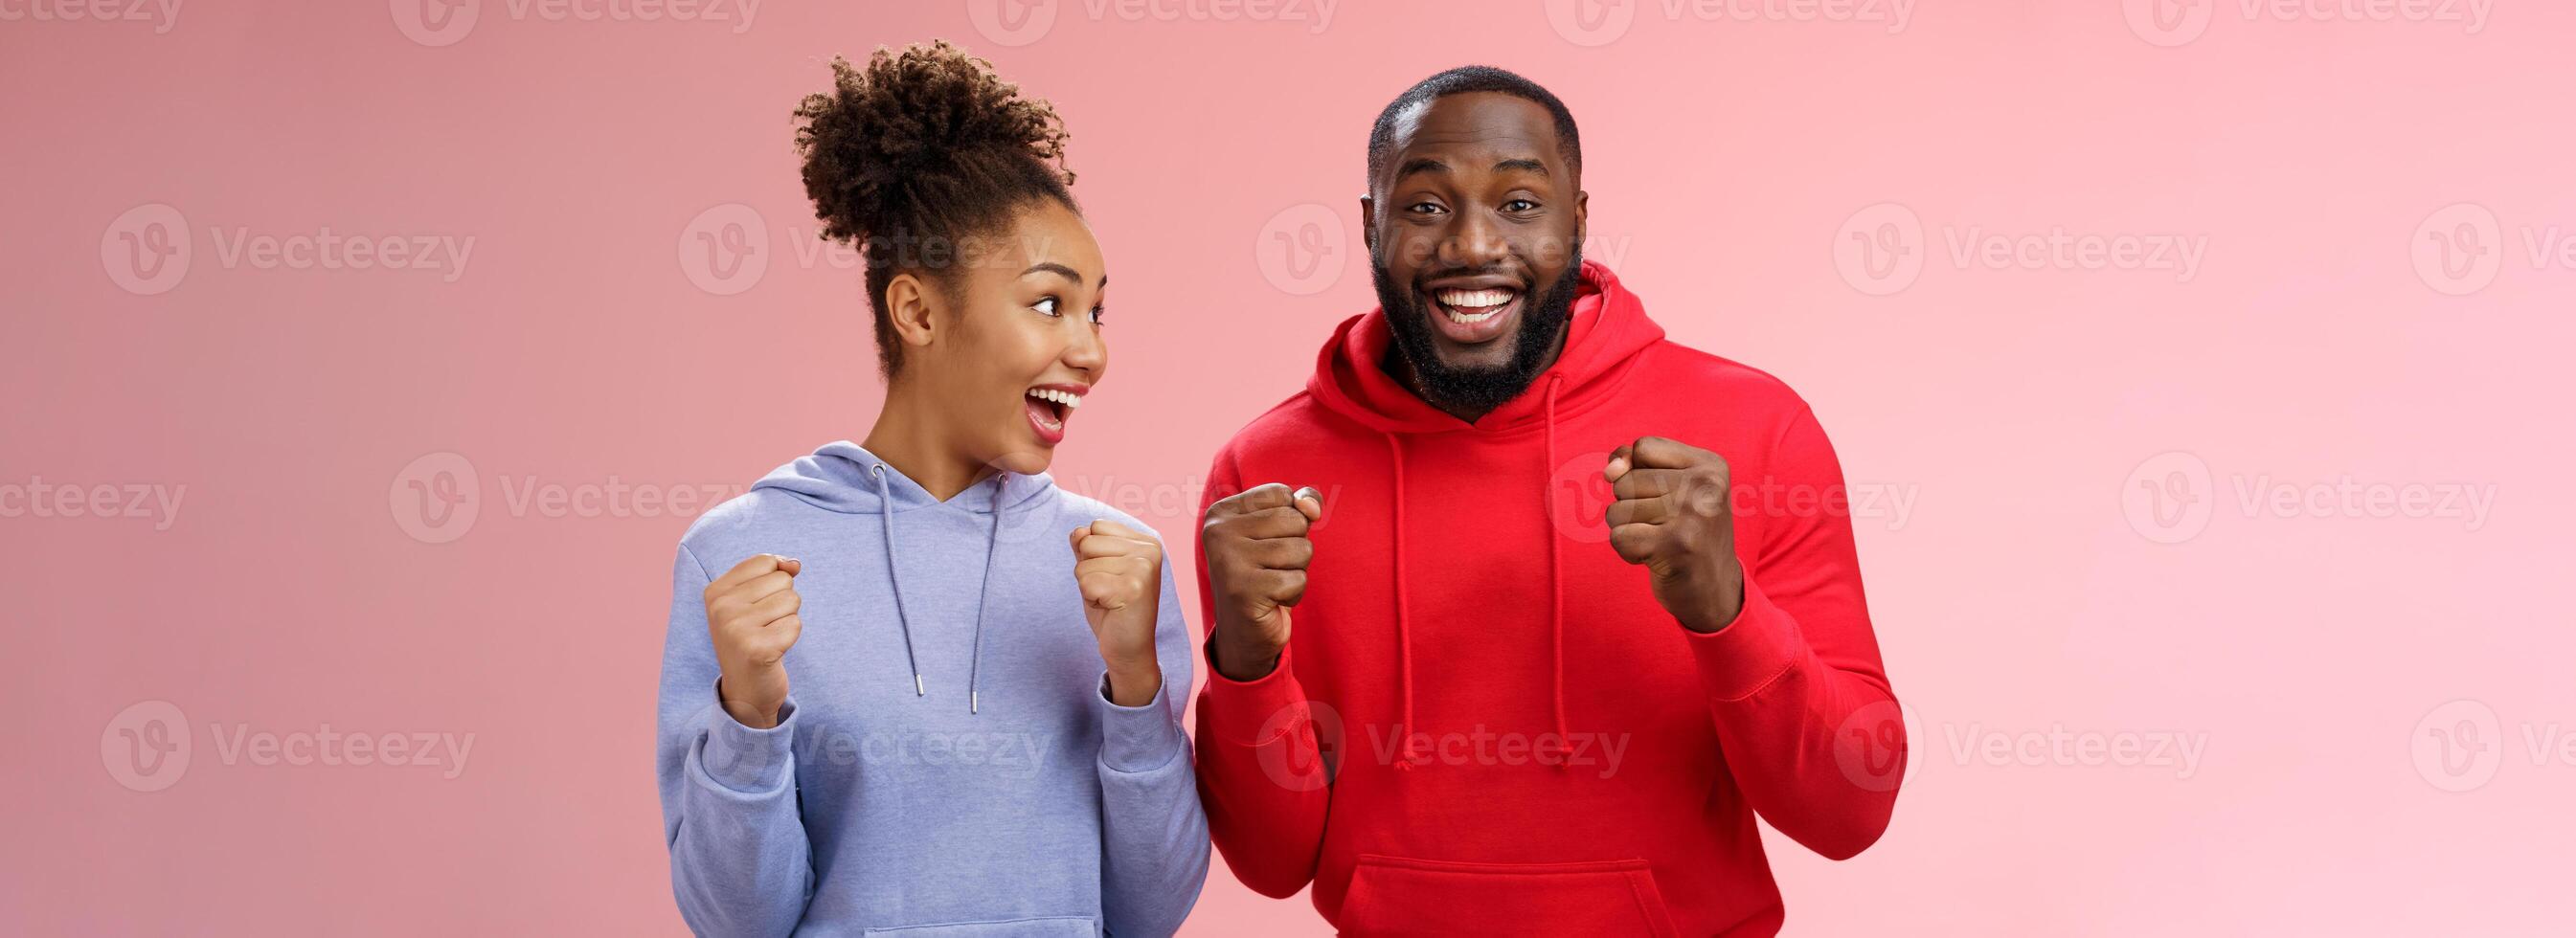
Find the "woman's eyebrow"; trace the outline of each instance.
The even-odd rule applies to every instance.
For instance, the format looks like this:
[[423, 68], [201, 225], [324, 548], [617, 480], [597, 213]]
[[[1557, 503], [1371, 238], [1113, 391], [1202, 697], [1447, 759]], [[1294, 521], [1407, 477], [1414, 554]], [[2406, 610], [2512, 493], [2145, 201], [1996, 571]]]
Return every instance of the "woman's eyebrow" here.
[[1043, 261], [1026, 268], [1020, 276], [1024, 277], [1033, 273], [1046, 272], [1055, 274], [1078, 285], [1083, 281], [1078, 272], [1068, 266], [1059, 263], [1048, 261]]

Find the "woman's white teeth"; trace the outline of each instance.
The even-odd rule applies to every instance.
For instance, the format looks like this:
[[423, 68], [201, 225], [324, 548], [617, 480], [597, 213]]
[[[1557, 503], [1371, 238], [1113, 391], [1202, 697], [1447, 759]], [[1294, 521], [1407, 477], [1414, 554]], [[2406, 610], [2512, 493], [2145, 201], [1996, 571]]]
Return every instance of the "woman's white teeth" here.
[[1044, 388], [1036, 388], [1028, 391], [1027, 396], [1063, 405], [1069, 410], [1080, 407], [1081, 396], [1067, 392]]

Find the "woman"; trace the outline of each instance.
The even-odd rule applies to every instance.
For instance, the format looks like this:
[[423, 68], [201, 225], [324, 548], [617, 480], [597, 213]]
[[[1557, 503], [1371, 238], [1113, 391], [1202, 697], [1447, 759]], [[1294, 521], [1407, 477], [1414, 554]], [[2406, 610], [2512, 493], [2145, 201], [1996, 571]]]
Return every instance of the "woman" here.
[[1021, 96], [980, 61], [943, 42], [874, 55], [863, 68], [835, 59], [835, 89], [807, 97], [796, 112], [804, 181], [827, 236], [860, 246], [887, 396], [864, 445], [838, 441], [780, 468], [695, 523], [680, 543], [660, 694], [658, 767], [676, 898], [687, 924], [701, 933], [995, 935], [1171, 934], [1196, 902], [1210, 850], [1180, 716], [1191, 685], [1190, 643], [1159, 545], [1140, 521], [1054, 487], [1044, 472], [1076, 409], [1106, 371], [1102, 257], [1067, 188], [1061, 123], [1049, 103]]

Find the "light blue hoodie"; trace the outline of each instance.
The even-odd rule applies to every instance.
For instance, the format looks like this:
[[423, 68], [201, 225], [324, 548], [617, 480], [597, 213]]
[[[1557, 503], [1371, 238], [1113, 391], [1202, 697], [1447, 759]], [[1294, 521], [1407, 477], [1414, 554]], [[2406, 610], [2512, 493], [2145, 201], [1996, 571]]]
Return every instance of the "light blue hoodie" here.
[[[1068, 532], [1098, 518], [1149, 528], [1098, 502], [1057, 489], [1047, 475], [998, 474], [943, 503], [856, 444], [840, 441], [782, 467], [694, 523], [679, 547], [659, 700], [659, 781], [677, 905], [693, 930], [710, 935], [1162, 935], [1175, 931], [1201, 893], [1210, 846], [1180, 717], [1191, 686], [1193, 648], [1166, 560], [1155, 641], [1164, 679], [1160, 696], [1142, 708], [1118, 707], [1103, 696], [1105, 670], [1075, 582]], [[711, 579], [760, 552], [801, 559], [802, 636], [784, 658], [792, 690], [778, 727], [755, 731], [721, 708], [702, 592]]]

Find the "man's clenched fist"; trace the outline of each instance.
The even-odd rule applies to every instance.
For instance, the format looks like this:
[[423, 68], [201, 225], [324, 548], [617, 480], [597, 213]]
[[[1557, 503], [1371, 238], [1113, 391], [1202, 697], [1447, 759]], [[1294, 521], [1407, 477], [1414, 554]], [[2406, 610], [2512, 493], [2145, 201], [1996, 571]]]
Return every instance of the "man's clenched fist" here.
[[762, 553], [746, 559], [709, 584], [703, 592], [710, 634], [722, 675], [717, 692], [727, 712], [746, 727], [765, 729], [775, 726], [790, 689], [782, 658], [801, 635], [801, 599], [793, 587], [793, 578], [802, 570], [799, 560]]
[[1212, 504], [1205, 515], [1202, 533], [1203, 562], [1215, 600], [1214, 642], [1217, 672], [1231, 680], [1250, 681], [1271, 673], [1290, 636], [1289, 608], [1299, 603], [1306, 586], [1306, 569], [1314, 553], [1307, 531], [1322, 512], [1321, 495], [1310, 487], [1292, 491], [1284, 484], [1272, 483], [1253, 488]]
[[1085, 612], [1107, 670], [1110, 700], [1120, 706], [1137, 707], [1151, 703], [1162, 687], [1155, 642], [1163, 555], [1159, 542], [1151, 536], [1110, 520], [1098, 520], [1071, 531], [1070, 540], [1076, 562], [1074, 571], [1084, 603]]
[[1730, 468], [1722, 455], [1651, 435], [1616, 449], [1605, 466], [1605, 477], [1612, 483], [1615, 500], [1606, 511], [1612, 546], [1624, 560], [1650, 569], [1653, 594], [1659, 603], [1686, 627], [1701, 633], [1715, 632], [1731, 623], [1741, 609], [1744, 591], [1742, 567], [1736, 555], [1730, 501]]

